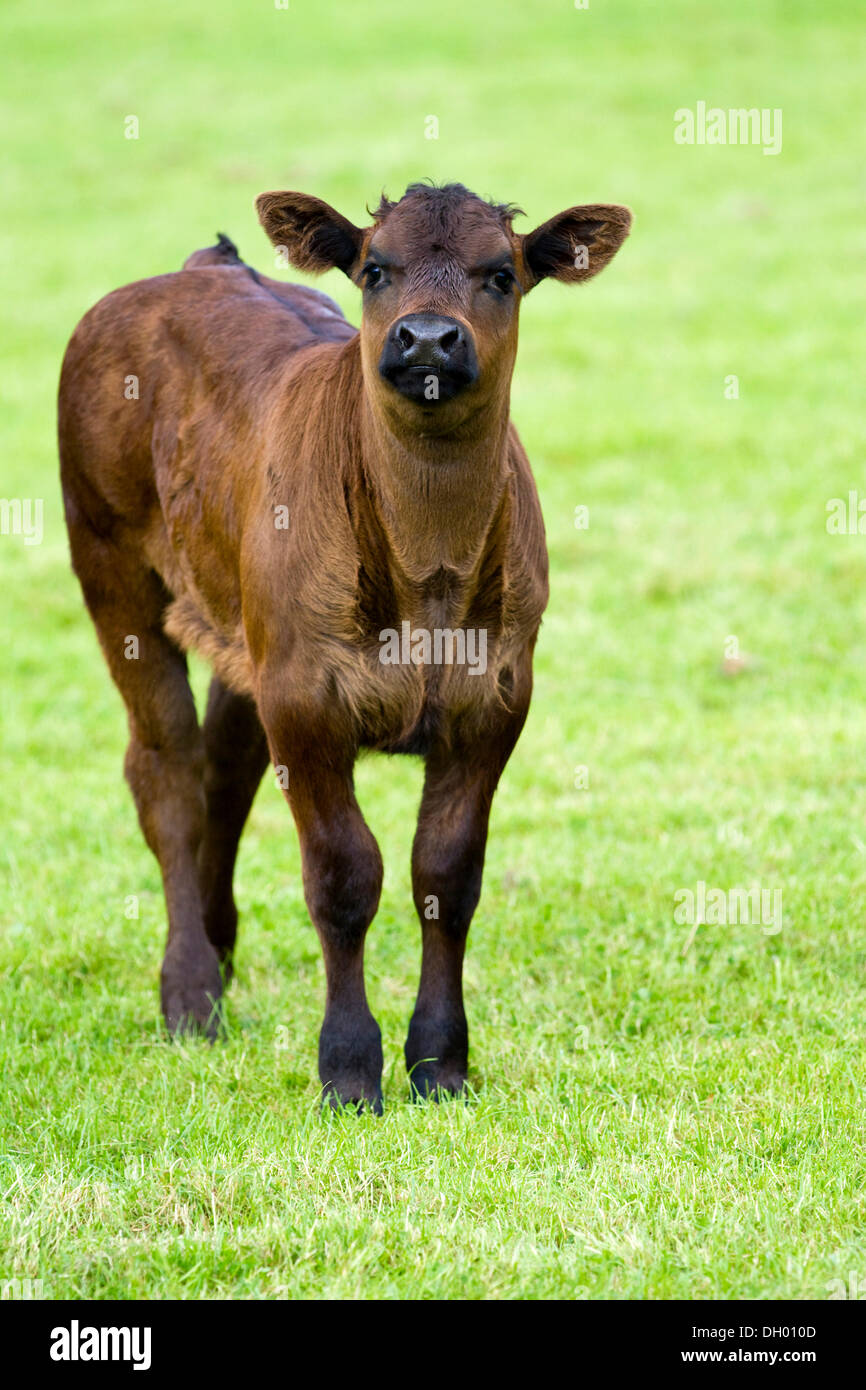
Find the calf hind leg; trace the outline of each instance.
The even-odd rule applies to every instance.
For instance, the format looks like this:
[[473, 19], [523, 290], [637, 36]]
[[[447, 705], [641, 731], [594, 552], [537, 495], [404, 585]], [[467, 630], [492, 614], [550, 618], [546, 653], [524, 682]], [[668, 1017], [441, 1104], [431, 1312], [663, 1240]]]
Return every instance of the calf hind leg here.
[[225, 977], [230, 979], [238, 916], [231, 885], [240, 837], [269, 758], [267, 742], [254, 702], [247, 696], [234, 694], [215, 677], [211, 683], [203, 730], [205, 755], [204, 778], [206, 817], [198, 858], [199, 877], [206, 933], [223, 965]]
[[159, 577], [143, 563], [136, 551], [107, 542], [70, 516], [70, 540], [74, 564], [110, 670], [127, 706], [130, 736], [124, 767], [145, 839], [159, 862], [167, 906], [168, 934], [161, 976], [162, 1007], [168, 1026], [173, 1033], [199, 1027], [214, 1037], [217, 1028], [216, 1005], [222, 989], [218, 957], [206, 934], [197, 862], [205, 826], [204, 749], [183, 655], [161, 628], [168, 595]]

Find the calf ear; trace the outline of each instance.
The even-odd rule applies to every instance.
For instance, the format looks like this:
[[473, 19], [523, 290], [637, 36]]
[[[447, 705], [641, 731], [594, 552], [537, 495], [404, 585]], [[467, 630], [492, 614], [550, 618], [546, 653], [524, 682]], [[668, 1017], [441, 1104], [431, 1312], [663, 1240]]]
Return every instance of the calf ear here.
[[261, 224], [274, 245], [284, 249], [289, 262], [297, 269], [316, 274], [337, 266], [348, 275], [357, 258], [363, 238], [363, 231], [355, 226], [322, 200], [298, 192], [266, 192], [256, 197], [256, 207]]
[[529, 289], [547, 276], [568, 283], [582, 281], [590, 278], [602, 270], [613, 257], [627, 236], [632, 222], [632, 214], [628, 208], [620, 205], [585, 205], [571, 208], [550, 219], [522, 238], [524, 259], [530, 278]]

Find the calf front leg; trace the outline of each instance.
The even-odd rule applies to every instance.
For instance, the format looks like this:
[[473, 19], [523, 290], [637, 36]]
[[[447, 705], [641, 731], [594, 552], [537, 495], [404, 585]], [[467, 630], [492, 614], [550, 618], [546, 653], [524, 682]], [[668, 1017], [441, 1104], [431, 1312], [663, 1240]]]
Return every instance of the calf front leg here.
[[405, 1057], [414, 1096], [457, 1094], [466, 1082], [468, 1059], [468, 1030], [463, 1000], [462, 973], [468, 929], [480, 896], [490, 808], [499, 778], [521, 729], [524, 716], [515, 717], [484, 744], [465, 748], [435, 749], [428, 758], [424, 788], [412, 856], [413, 897], [422, 927], [422, 961], [419, 989], [405, 1047]]
[[362, 815], [354, 793], [352, 770], [355, 748], [337, 741], [334, 730], [279, 709], [263, 715], [275, 766], [286, 771], [286, 794], [299, 832], [305, 899], [322, 946], [326, 976], [326, 1008], [319, 1041], [319, 1075], [328, 1101], [333, 1105], [365, 1104], [378, 1114], [382, 1109], [381, 1079], [383, 1060], [380, 1030], [368, 1006], [364, 980], [364, 943], [367, 930], [378, 908], [384, 870], [378, 846]]

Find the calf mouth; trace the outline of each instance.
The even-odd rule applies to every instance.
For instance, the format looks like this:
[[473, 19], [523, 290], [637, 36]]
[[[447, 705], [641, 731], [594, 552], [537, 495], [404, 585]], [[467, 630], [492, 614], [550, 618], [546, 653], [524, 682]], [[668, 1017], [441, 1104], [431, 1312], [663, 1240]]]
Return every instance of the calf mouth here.
[[387, 381], [405, 398], [424, 405], [433, 406], [453, 399], [478, 379], [478, 372], [468, 365], [445, 366], [432, 364], [419, 364], [405, 365], [399, 362], [383, 362], [380, 363], [380, 375]]

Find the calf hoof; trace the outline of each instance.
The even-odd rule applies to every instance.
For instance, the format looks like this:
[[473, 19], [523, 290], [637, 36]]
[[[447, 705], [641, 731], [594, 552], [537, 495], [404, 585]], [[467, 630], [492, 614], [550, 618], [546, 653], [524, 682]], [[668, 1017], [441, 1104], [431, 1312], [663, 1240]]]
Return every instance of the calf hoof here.
[[442, 1098], [458, 1096], [463, 1093], [467, 1077], [465, 1070], [461, 1071], [451, 1067], [440, 1067], [434, 1062], [421, 1062], [411, 1069], [409, 1079], [412, 1098], [415, 1102], [430, 1100], [438, 1101]]
[[383, 1060], [380, 1029], [371, 1015], [353, 1024], [346, 1020], [333, 1024], [326, 1019], [319, 1039], [319, 1075], [324, 1088], [323, 1103], [334, 1109], [353, 1108], [381, 1115], [383, 1110], [381, 1083]]
[[465, 1019], [457, 1019], [445, 1024], [436, 1024], [423, 1019], [413, 1018], [410, 1024], [409, 1035], [404, 1049], [413, 1100], [438, 1099], [442, 1096], [455, 1096], [461, 1094], [465, 1087], [468, 1065], [468, 1035]]
[[212, 1041], [216, 1038], [219, 1028], [218, 1004], [222, 993], [222, 981], [219, 961], [213, 948], [208, 946], [193, 953], [188, 950], [169, 947], [166, 952], [161, 973], [161, 992], [162, 1008], [167, 1027], [172, 1035], [203, 1034]]
[[377, 1116], [383, 1115], [383, 1099], [380, 1086], [372, 1089], [348, 1082], [331, 1082], [325, 1085], [322, 1105], [336, 1111], [353, 1111], [358, 1114], [367, 1111]]

